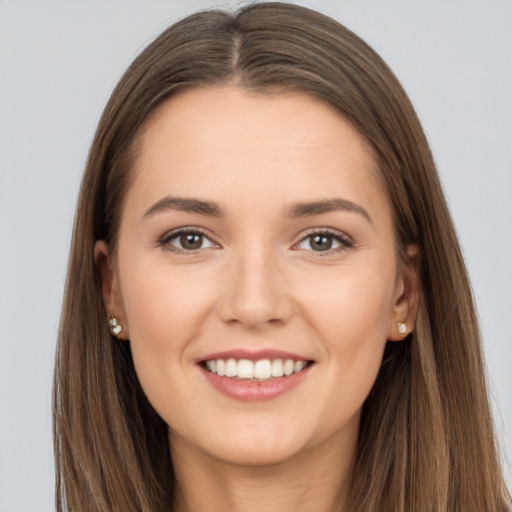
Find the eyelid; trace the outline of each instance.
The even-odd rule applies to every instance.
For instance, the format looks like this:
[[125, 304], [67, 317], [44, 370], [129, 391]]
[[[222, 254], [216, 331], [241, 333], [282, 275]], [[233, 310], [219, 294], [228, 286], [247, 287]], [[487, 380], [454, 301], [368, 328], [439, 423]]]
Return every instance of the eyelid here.
[[[330, 228], [320, 228], [316, 227], [308, 230], [302, 234], [299, 240], [293, 244], [292, 249], [308, 252], [317, 257], [327, 256], [345, 251], [353, 247], [354, 243], [353, 239], [345, 233], [336, 229]], [[221, 248], [221, 246], [215, 239], [209, 231], [197, 226], [183, 226], [168, 231], [158, 238], [157, 245], [164, 249], [177, 254], [191, 255], [196, 254], [207, 249], [211, 249], [212, 247], [201, 248], [196, 250], [185, 250], [175, 247], [169, 245], [169, 241], [185, 233], [198, 234], [204, 237], [217, 248]], [[324, 251], [318, 251], [303, 249], [299, 249], [298, 245], [310, 237], [317, 235], [326, 235], [338, 241], [341, 246]]]
[[[354, 247], [354, 242], [352, 238], [344, 232], [331, 228], [313, 228], [305, 232], [307, 233], [302, 234], [300, 239], [293, 246], [297, 250], [301, 250], [309, 252], [315, 257], [321, 257], [328, 256], [342, 252], [343, 252]], [[324, 251], [318, 251], [303, 249], [299, 249], [297, 246], [307, 239], [316, 235], [326, 235], [333, 238], [340, 243], [340, 247], [335, 248]]]
[[211, 247], [202, 248], [194, 250], [185, 250], [178, 247], [171, 246], [169, 242], [183, 234], [199, 234], [208, 240], [216, 248], [220, 247], [220, 245], [208, 231], [202, 228], [195, 226], [185, 226], [177, 228], [168, 231], [158, 238], [157, 243], [158, 246], [172, 253], [188, 255], [198, 254], [199, 252], [207, 249], [211, 249]]

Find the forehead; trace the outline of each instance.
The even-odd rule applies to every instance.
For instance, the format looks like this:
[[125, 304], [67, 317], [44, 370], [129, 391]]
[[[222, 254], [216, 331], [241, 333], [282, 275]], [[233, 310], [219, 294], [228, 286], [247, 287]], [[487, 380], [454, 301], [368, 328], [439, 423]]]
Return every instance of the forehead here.
[[328, 103], [304, 93], [276, 89], [265, 92], [255, 92], [240, 87], [227, 85], [216, 87], [202, 87], [187, 89], [180, 91], [153, 112], [141, 128], [142, 152], [154, 149], [161, 141], [159, 137], [177, 136], [176, 141], [183, 143], [186, 137], [202, 142], [205, 148], [225, 141], [227, 136], [234, 143], [247, 147], [249, 142], [253, 146], [270, 144], [282, 150], [286, 147], [299, 146], [305, 149], [333, 145], [343, 149], [344, 153], [362, 150], [369, 159], [373, 158], [372, 148], [356, 130]]
[[[272, 200], [283, 203], [306, 199], [305, 195], [320, 198], [343, 194], [371, 203], [379, 197], [386, 203], [385, 195], [377, 177], [377, 166], [372, 150], [360, 134], [329, 105], [306, 94], [296, 93], [263, 94], [250, 92], [237, 87], [226, 86], [191, 89], [179, 93], [156, 110], [146, 122], [141, 132], [133, 182], [127, 199], [133, 202], [134, 195], [147, 204], [165, 193], [182, 196], [217, 196], [220, 201], [242, 200], [252, 202], [256, 198], [266, 197], [270, 206]], [[256, 202], [260, 208], [264, 206], [260, 199]]]

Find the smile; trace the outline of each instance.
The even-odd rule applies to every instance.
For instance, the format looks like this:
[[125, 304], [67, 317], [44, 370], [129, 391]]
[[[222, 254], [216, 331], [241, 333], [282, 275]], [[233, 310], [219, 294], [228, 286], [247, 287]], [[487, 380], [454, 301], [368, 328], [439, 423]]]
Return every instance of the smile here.
[[308, 361], [303, 360], [295, 361], [291, 359], [262, 359], [254, 361], [247, 359], [214, 359], [205, 361], [204, 366], [208, 371], [221, 377], [226, 377], [237, 380], [260, 382], [264, 382], [278, 378], [287, 377], [300, 372], [308, 365]]
[[252, 402], [271, 400], [297, 387], [304, 381], [314, 368], [315, 362], [297, 354], [271, 349], [254, 352], [241, 349], [207, 355], [204, 359], [197, 361], [198, 365], [207, 381], [214, 389], [231, 399]]

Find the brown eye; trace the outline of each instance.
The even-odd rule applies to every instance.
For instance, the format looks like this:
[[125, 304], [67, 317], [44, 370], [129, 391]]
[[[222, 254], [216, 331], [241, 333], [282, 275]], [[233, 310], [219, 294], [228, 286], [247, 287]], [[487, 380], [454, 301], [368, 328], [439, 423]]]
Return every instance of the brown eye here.
[[192, 230], [182, 230], [164, 236], [160, 241], [159, 244], [171, 252], [182, 253], [193, 252], [208, 248], [215, 247], [215, 245], [207, 236], [200, 232]]
[[341, 232], [332, 233], [329, 231], [319, 231], [311, 233], [303, 238], [296, 247], [299, 249], [319, 253], [336, 253], [349, 248], [353, 247], [353, 243], [349, 237]]
[[312, 250], [317, 251], [326, 251], [332, 248], [333, 244], [333, 240], [332, 236], [320, 235], [315, 235], [310, 237], [310, 245]]
[[203, 242], [203, 235], [194, 233], [184, 233], [180, 235], [179, 240], [182, 249], [187, 250], [196, 250], [202, 248]]

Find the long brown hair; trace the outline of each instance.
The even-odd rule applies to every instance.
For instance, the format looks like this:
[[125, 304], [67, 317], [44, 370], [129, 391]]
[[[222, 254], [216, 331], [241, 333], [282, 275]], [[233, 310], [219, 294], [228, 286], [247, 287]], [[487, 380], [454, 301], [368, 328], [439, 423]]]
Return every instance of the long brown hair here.
[[479, 331], [467, 272], [428, 144], [410, 101], [390, 69], [364, 41], [330, 18], [296, 5], [266, 2], [247, 6], [234, 14], [215, 10], [196, 13], [170, 27], [142, 52], [120, 80], [103, 113], [89, 154], [77, 208], [57, 351], [54, 384], [54, 431], [58, 511], [170, 511], [173, 498], [173, 472], [166, 425], [149, 404], [138, 383], [128, 343], [118, 341], [109, 334], [98, 272], [92, 259], [95, 240], [104, 239], [114, 251], [123, 198], [129, 186], [138, 133], [147, 116], [180, 89], [207, 85], [220, 85], [235, 81], [241, 87], [257, 91], [285, 90], [305, 92], [330, 104], [361, 133], [377, 153], [379, 173], [392, 204], [398, 253], [412, 242], [419, 247], [421, 292], [416, 330], [402, 343], [388, 344], [377, 380], [363, 407], [358, 450], [351, 491], [351, 511], [402, 512], [506, 511], [510, 503], [500, 467], [487, 394]]

